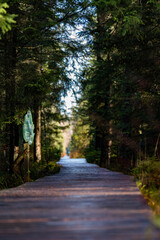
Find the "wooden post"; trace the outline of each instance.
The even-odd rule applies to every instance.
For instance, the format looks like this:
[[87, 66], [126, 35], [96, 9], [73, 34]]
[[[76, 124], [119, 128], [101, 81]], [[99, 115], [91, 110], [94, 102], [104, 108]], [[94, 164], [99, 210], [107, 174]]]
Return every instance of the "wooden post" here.
[[41, 107], [39, 106], [37, 110], [36, 108], [35, 115], [35, 131], [34, 146], [34, 158], [36, 162], [40, 162], [41, 160]]
[[30, 157], [30, 147], [28, 143], [25, 143], [24, 146], [27, 151], [26, 150], [26, 155], [24, 157], [24, 180], [27, 182], [31, 181], [30, 180], [30, 173], [29, 169]]

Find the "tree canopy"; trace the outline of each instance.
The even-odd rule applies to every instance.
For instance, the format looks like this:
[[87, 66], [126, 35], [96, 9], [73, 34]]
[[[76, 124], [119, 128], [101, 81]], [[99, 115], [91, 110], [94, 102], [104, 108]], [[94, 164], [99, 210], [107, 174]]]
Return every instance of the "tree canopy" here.
[[100, 166], [107, 167], [133, 168], [140, 162], [152, 157], [159, 160], [160, 156], [159, 148], [160, 128], [159, 100], [160, 90], [159, 42], [160, 36], [159, 24], [160, 14], [160, 2], [156, 0], [136, 0], [132, 1], [126, 0], [71, 0], [67, 1], [43, 0], [18, 0], [12, 1], [8, 0], [0, 4], [0, 94], [1, 99], [0, 106], [1, 111], [0, 120], [1, 125], [0, 142], [1, 167], [8, 171], [13, 172], [15, 163], [23, 152], [22, 127], [24, 116], [28, 109], [32, 110], [35, 129], [35, 139], [31, 157], [37, 162], [48, 161], [58, 155], [59, 157], [62, 149], [62, 135], [63, 123], [68, 118], [63, 110], [63, 102], [61, 97], [66, 95], [68, 90], [72, 88], [73, 92], [77, 95], [77, 105], [74, 111], [74, 131], [70, 147], [73, 152], [77, 151], [82, 156], [95, 160]]

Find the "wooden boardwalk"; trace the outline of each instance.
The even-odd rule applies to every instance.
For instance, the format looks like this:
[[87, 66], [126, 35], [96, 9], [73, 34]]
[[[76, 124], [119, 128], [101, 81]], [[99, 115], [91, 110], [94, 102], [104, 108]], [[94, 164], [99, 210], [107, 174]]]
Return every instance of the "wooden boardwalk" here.
[[0, 191], [0, 240], [159, 240], [160, 236], [159, 231], [151, 224], [150, 219], [152, 212], [138, 190], [135, 183], [130, 176], [100, 168], [98, 166], [86, 163], [84, 159], [72, 159], [64, 158], [60, 161], [63, 166], [59, 174], [40, 179], [32, 183], [27, 183], [14, 189]]

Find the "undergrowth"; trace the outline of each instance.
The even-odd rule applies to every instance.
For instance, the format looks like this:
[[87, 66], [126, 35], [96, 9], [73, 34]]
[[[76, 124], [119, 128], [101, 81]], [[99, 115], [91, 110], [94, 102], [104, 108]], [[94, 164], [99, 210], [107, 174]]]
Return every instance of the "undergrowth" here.
[[159, 227], [160, 227], [160, 161], [154, 157], [150, 158], [146, 158], [148, 159], [140, 162], [139, 162], [138, 166], [133, 170], [133, 174], [137, 180], [137, 185], [145, 198], [147, 199], [148, 203], [153, 210], [156, 216], [154, 219], [154, 223]]
[[59, 165], [55, 162], [53, 161], [52, 163], [51, 160], [48, 164], [46, 163], [36, 163], [38, 162], [31, 163], [30, 173], [30, 177], [32, 180], [36, 180], [37, 179], [45, 176], [52, 175], [59, 172], [60, 170], [60, 165]]
[[[60, 165], [58, 165], [55, 161], [51, 161], [47, 163], [40, 162], [40, 163], [35, 162], [31, 162], [30, 165], [30, 181], [33, 181], [37, 179], [45, 176], [52, 175], [59, 172], [60, 170]], [[24, 183], [25, 182], [23, 177], [24, 173], [24, 169], [22, 169], [22, 175], [14, 174], [16, 173], [11, 174], [7, 172], [7, 173], [3, 171], [4, 172], [0, 172], [0, 190], [14, 187], [18, 186]]]
[[91, 148], [87, 148], [85, 152], [85, 157], [88, 163], [93, 163], [99, 165], [100, 165], [100, 152], [101, 151], [97, 150]]
[[5, 189], [15, 187], [24, 183], [23, 180], [20, 175], [18, 175], [14, 173], [12, 174], [8, 173], [0, 172], [0, 189]]

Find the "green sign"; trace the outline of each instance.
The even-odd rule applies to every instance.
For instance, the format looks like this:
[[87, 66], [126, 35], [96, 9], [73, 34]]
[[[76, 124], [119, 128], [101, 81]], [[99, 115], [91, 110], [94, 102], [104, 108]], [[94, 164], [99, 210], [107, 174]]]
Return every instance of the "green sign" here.
[[23, 137], [25, 141], [26, 142], [30, 145], [31, 145], [34, 139], [34, 125], [32, 119], [32, 115], [30, 110], [28, 110], [28, 111], [24, 118], [23, 131]]

